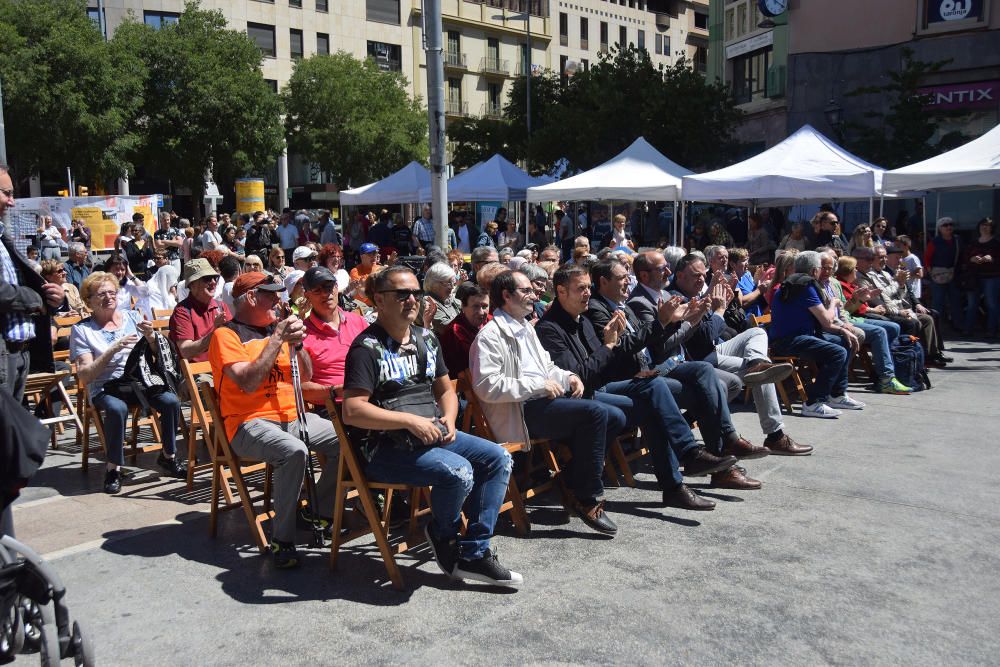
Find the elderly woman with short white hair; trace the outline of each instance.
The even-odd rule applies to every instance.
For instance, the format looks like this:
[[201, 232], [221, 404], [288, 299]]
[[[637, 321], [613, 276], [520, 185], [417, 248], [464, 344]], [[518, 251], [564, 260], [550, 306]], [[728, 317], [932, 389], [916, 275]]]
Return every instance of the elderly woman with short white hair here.
[[448, 263], [439, 262], [432, 265], [427, 269], [423, 282], [423, 287], [426, 294], [425, 308], [433, 308], [432, 328], [435, 334], [440, 335], [444, 329], [461, 311], [461, 303], [453, 296], [457, 281], [455, 272]]

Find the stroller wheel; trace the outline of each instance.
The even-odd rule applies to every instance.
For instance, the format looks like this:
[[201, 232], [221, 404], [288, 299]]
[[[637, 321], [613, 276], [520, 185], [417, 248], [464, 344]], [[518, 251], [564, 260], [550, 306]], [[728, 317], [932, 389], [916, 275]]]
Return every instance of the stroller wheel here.
[[42, 667], [58, 667], [61, 658], [57, 624], [55, 618], [54, 605], [50, 604], [40, 605], [29, 599], [23, 598], [26, 639], [30, 637], [37, 642], [36, 646], [40, 654], [40, 663]]
[[40, 632], [38, 624], [36, 620], [40, 613], [38, 606], [34, 601], [24, 597], [19, 597], [18, 602], [18, 606], [21, 619], [21, 623], [24, 629], [24, 635], [22, 649], [22, 653], [33, 653], [38, 651], [40, 646]]
[[79, 622], [75, 621], [72, 627], [72, 633], [70, 646], [73, 652], [74, 665], [77, 667], [92, 667], [95, 663], [94, 654], [94, 650], [92, 642], [83, 632]]
[[16, 602], [4, 613], [0, 630], [0, 662], [6, 662], [13, 659], [23, 648], [25, 637], [25, 630], [20, 608]]

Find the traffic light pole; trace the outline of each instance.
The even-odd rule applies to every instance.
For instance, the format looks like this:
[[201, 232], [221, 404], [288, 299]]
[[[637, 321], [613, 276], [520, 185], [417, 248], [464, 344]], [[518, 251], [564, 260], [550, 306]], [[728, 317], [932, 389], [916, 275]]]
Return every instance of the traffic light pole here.
[[431, 168], [431, 187], [433, 218], [435, 222], [435, 244], [443, 249], [447, 249], [447, 177], [445, 153], [445, 118], [443, 52], [443, 35], [441, 11], [441, 0], [424, 0], [423, 9], [424, 35], [427, 72], [430, 162]]
[[0, 81], [0, 164], [4, 165], [8, 165], [7, 158], [5, 130], [5, 125], [3, 113], [3, 106], [2, 83]]

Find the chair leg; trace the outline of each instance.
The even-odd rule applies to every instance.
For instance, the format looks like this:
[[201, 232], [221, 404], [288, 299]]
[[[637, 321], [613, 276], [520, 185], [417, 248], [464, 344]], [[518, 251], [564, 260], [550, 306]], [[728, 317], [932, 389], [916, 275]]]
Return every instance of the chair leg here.
[[220, 465], [213, 463], [212, 478], [212, 502], [210, 510], [210, 536], [214, 538], [217, 534], [217, 521], [220, 508], [221, 484], [222, 480], [221, 469]]
[[338, 458], [338, 485], [333, 514], [331, 549], [329, 566], [331, 570], [335, 569], [338, 554], [341, 543], [341, 533], [349, 488], [346, 483], [345, 476], [345, 464], [342, 456]]
[[792, 414], [793, 412], [793, 407], [783, 382], [776, 382], [775, 386], [780, 396], [783, 403], [786, 407], [789, 413]]
[[519, 486], [513, 476], [511, 476], [508, 485], [505, 501], [511, 504], [510, 512], [512, 521], [518, 534], [523, 536], [528, 534], [531, 528], [530, 523]]
[[611, 453], [620, 469], [626, 485], [632, 488], [637, 486], [628, 461], [618, 439], [616, 439], [611, 449]]

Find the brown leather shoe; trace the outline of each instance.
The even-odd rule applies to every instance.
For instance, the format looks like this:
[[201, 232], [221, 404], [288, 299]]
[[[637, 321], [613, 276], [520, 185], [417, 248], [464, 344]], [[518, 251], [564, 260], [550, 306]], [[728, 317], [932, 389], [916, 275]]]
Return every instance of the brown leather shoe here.
[[663, 491], [663, 503], [665, 506], [697, 511], [709, 511], [715, 509], [715, 503], [698, 495], [683, 483], [672, 489]]
[[712, 487], [731, 489], [744, 490], [759, 490], [763, 484], [758, 480], [748, 477], [745, 469], [739, 466], [734, 466], [726, 471], [712, 475], [711, 480]]
[[734, 456], [740, 459], [755, 459], [764, 457], [770, 454], [770, 450], [764, 446], [757, 446], [735, 433], [731, 433], [729, 441], [725, 444], [722, 454]]
[[765, 439], [765, 445], [770, 451], [772, 455], [795, 456], [800, 456], [812, 454], [813, 446], [803, 445], [796, 442], [786, 434], [783, 433], [781, 437], [775, 440]]
[[782, 381], [791, 375], [794, 367], [789, 363], [781, 363], [777, 364], [769, 362], [759, 362], [747, 368], [743, 378], [743, 382], [748, 385], [753, 385], [768, 384]]
[[683, 474], [688, 477], [701, 476], [706, 476], [727, 469], [736, 463], [736, 458], [732, 456], [724, 455], [720, 457], [710, 454], [704, 446], [700, 446], [687, 456], [683, 462], [684, 468]]

